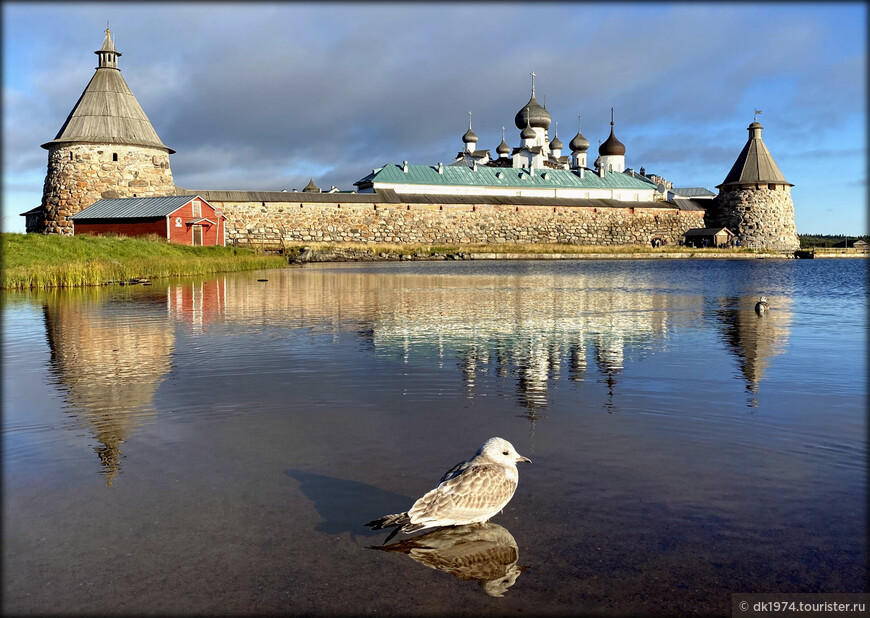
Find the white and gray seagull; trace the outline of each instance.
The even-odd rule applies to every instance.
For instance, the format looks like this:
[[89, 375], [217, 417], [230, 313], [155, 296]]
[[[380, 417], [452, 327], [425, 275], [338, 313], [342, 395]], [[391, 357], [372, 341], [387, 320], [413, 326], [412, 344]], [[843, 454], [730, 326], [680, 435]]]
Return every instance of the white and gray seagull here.
[[429, 528], [484, 523], [501, 511], [512, 498], [518, 483], [517, 462], [531, 462], [529, 458], [519, 455], [511, 443], [499, 437], [493, 437], [483, 443], [472, 458], [456, 465], [443, 475], [438, 485], [415, 502], [407, 512], [387, 515], [365, 524], [373, 530], [396, 527], [383, 543], [388, 542], [398, 531], [409, 533]]

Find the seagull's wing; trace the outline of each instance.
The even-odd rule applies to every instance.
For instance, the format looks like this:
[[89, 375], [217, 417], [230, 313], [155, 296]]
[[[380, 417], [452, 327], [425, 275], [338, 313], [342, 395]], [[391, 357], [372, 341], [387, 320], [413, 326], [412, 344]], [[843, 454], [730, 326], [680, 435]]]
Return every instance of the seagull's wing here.
[[429, 526], [450, 525], [475, 521], [482, 515], [491, 513], [500, 509], [510, 500], [517, 486], [516, 479], [508, 476], [504, 466], [486, 464], [469, 466], [459, 471], [415, 502], [408, 514], [410, 521], [415, 524], [424, 524]]
[[471, 460], [466, 460], [459, 463], [454, 466], [443, 475], [439, 482], [439, 485], [444, 482], [460, 473], [469, 467]]

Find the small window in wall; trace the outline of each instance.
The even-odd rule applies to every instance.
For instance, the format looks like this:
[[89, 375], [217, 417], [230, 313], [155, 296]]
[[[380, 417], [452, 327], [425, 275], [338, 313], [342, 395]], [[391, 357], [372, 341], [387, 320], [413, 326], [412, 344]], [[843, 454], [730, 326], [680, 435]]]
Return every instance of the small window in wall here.
[[112, 156], [112, 160], [115, 162], [119, 161], [118, 160], [118, 155], [117, 153], [113, 153]]
[[73, 161], [73, 154], [71, 151], [69, 154], [69, 160], [72, 161]]
[[768, 189], [772, 190], [776, 190], [776, 185], [771, 183], [772, 184], [768, 184]]
[[195, 217], [201, 217], [201, 204], [199, 200], [193, 200], [192, 205], [192, 216]]

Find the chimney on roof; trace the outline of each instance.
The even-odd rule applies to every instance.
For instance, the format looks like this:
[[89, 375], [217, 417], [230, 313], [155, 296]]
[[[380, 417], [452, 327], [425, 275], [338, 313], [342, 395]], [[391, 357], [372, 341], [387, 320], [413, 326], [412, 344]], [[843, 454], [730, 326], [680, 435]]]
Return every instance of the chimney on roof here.
[[443, 162], [439, 162], [438, 165], [437, 171], [439, 174], [443, 174], [444, 172]]
[[402, 169], [403, 173], [408, 173], [409, 168], [408, 167], [408, 162], [406, 159], [404, 162], [403, 160]]

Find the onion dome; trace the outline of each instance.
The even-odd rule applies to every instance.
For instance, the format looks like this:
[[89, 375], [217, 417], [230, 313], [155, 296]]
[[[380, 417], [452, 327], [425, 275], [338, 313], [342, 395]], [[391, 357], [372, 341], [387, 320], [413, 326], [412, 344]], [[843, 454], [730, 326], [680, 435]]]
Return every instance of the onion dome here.
[[462, 141], [467, 144], [470, 143], [477, 143], [479, 140], [478, 136], [472, 131], [471, 124], [471, 112], [469, 112], [469, 124], [468, 129], [462, 138]]
[[561, 149], [564, 147], [562, 142], [558, 137], [558, 123], [556, 123], [556, 129], [554, 139], [550, 142], [549, 146], [551, 150]]
[[584, 152], [588, 150], [589, 146], [589, 141], [584, 137], [580, 131], [580, 119], [578, 116], [578, 132], [574, 137], [569, 144], [569, 148], [570, 148], [572, 152]]
[[589, 141], [578, 131], [577, 135], [573, 138], [569, 144], [571, 151], [578, 152], [584, 152], [588, 150], [589, 146]]
[[523, 129], [520, 135], [521, 139], [525, 140], [528, 139], [535, 139], [536, 135], [534, 130], [528, 122]]
[[497, 154], [502, 155], [509, 155], [511, 152], [511, 147], [506, 143], [504, 133], [506, 128], [502, 127], [502, 139], [500, 143], [496, 149]]
[[547, 129], [551, 122], [551, 117], [545, 108], [538, 103], [533, 93], [529, 101], [515, 116], [515, 123], [518, 129], [523, 129], [528, 123], [531, 127]]
[[611, 128], [611, 133], [607, 140], [603, 143], [599, 149], [599, 155], [625, 155], [625, 146], [619, 140], [614, 137], [613, 128]]
[[606, 141], [599, 147], [599, 155], [611, 155], [624, 156], [626, 150], [624, 145], [614, 136], [613, 108], [611, 108], [611, 130], [610, 135]]
[[532, 74], [532, 88], [531, 97], [528, 103], [519, 111], [515, 117], [515, 124], [517, 128], [522, 130], [527, 124], [534, 128], [540, 128], [547, 129], [551, 122], [551, 118], [545, 107], [539, 104], [535, 98], [534, 71]]

